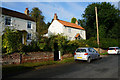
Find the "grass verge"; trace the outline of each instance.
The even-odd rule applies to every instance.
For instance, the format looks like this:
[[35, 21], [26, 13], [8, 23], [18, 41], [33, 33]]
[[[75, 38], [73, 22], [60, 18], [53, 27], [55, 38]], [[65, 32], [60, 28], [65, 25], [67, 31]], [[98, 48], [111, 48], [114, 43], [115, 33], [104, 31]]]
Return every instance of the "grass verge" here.
[[19, 64], [15, 65], [16, 64], [8, 65], [3, 65], [2, 67], [3, 75], [12, 74], [20, 73], [23, 72], [33, 70], [37, 68], [38, 67], [51, 65], [55, 64], [59, 64], [70, 63], [74, 62], [74, 58], [72, 56], [71, 58], [67, 58], [60, 61], [48, 61], [42, 62], [28, 63]]
[[106, 53], [100, 53], [100, 55], [108, 55], [107, 51]]

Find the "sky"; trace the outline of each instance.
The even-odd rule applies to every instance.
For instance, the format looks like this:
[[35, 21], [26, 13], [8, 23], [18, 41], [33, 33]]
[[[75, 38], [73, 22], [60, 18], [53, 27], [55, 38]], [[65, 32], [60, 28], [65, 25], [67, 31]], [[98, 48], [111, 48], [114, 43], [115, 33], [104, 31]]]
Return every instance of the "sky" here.
[[[30, 12], [32, 9], [32, 8], [37, 7], [42, 11], [42, 15], [46, 17], [45, 18], [44, 20], [47, 24], [47, 22], [51, 22], [53, 18], [55, 13], [57, 13], [58, 19], [70, 22], [71, 20], [71, 18], [76, 17], [74, 18], [80, 19], [84, 18], [82, 16], [83, 13], [84, 15], [85, 8], [89, 5], [93, 3], [94, 3], [94, 1], [92, 2], [68, 2], [70, 1], [66, 2], [53, 2], [55, 1], [51, 2], [47, 1], [49, 2], [21, 2], [23, 1], [19, 2], [16, 2], [12, 1], [14, 2], [10, 1], [12, 2], [5, 1], [7, 2], [2, 2], [2, 7], [3, 7], [16, 11], [23, 13], [24, 13], [25, 9], [25, 8], [29, 8]], [[109, 2], [116, 7], [117, 9], [118, 7], [118, 2]]]

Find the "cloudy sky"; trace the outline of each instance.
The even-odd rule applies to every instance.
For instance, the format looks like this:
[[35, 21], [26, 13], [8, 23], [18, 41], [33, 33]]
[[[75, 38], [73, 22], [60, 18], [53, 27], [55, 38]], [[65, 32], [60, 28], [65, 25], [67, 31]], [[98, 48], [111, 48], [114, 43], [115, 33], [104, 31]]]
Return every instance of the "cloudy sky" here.
[[[2, 2], [2, 7], [3, 7], [13, 10], [23, 13], [24, 13], [25, 9], [25, 8], [29, 8], [30, 12], [31, 11], [33, 7], [37, 7], [42, 11], [42, 15], [46, 16], [45, 17], [45, 22], [48, 23], [46, 22], [51, 22], [52, 18], [53, 20], [54, 14], [55, 13], [57, 13], [59, 19], [62, 20], [70, 22], [72, 17], [74, 17], [78, 19], [82, 19], [82, 14], [83, 14], [86, 7], [90, 4], [94, 3], [94, 1], [90, 2], [79, 2], [81, 1], [76, 2], [68, 1], [64, 2], [66, 1], [62, 2], [64, 1], [60, 2], [53, 2], [55, 1], [49, 2], [50, 1], [42, 2], [43, 1], [39, 2], [34, 2], [36, 1], [32, 2], [33, 1], [26, 2], [20, 1], [22, 2], [18, 2], [10, 1], [12, 2], [5, 1], [7, 2]], [[114, 4], [117, 9], [118, 7], [118, 1], [112, 2], [113, 1], [109, 1], [113, 6]]]

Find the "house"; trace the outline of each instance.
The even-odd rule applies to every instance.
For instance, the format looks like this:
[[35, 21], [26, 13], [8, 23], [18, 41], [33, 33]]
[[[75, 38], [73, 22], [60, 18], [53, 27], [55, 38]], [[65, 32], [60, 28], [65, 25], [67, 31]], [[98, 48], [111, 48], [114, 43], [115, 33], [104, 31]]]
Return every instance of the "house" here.
[[4, 34], [4, 32], [3, 32], [6, 27], [10, 27], [11, 29], [15, 29], [22, 32], [22, 43], [24, 44], [28, 44], [33, 40], [31, 39], [35, 39], [36, 38], [35, 33], [36, 35], [36, 22], [29, 16], [29, 12], [28, 8], [25, 9], [25, 13], [22, 13], [8, 9], [0, 7], [0, 11], [2, 8], [2, 14], [0, 16], [0, 28], [2, 25], [2, 34]]
[[72, 23], [61, 20], [59, 20], [57, 14], [56, 15], [55, 13], [54, 18], [51, 24], [48, 29], [48, 34], [47, 34], [49, 38], [51, 35], [63, 34], [63, 36], [67, 36], [68, 40], [77, 40], [75, 39], [79, 40], [82, 39], [86, 39], [86, 32], [84, 28], [78, 25], [78, 23], [77, 19], [75, 23]]

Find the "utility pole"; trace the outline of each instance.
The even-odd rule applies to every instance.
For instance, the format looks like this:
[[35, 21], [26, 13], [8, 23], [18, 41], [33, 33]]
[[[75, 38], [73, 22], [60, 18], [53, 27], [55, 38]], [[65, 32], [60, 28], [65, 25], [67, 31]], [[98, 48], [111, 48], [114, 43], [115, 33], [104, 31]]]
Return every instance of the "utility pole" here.
[[96, 20], [97, 33], [97, 39], [98, 49], [98, 53], [100, 53], [99, 44], [99, 35], [98, 24], [98, 20], [97, 11], [97, 7], [95, 7]]

